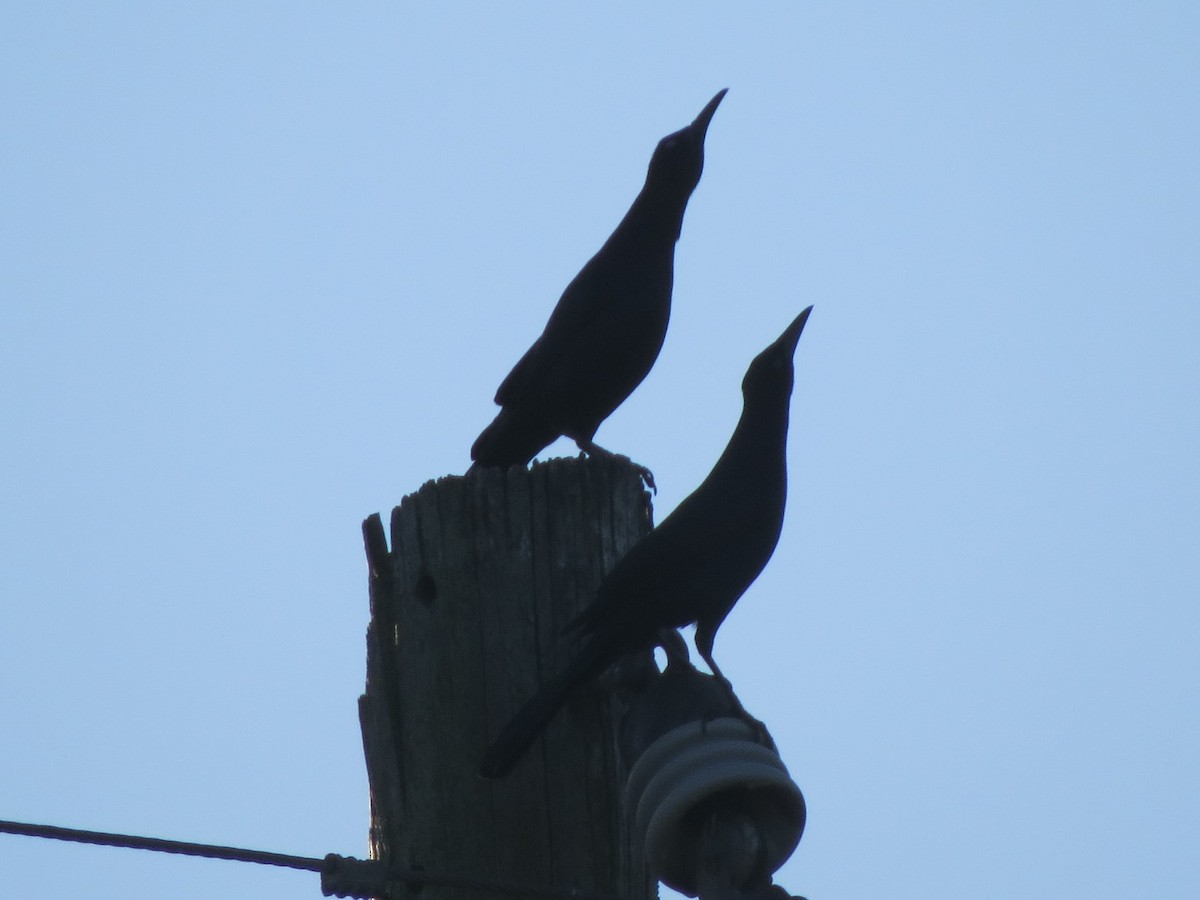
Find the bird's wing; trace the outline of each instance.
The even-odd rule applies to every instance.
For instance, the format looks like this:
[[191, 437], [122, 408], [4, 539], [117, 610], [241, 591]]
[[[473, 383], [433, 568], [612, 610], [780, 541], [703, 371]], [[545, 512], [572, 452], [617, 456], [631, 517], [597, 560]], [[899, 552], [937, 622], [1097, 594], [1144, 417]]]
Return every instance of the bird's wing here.
[[607, 334], [615, 325], [610, 304], [614, 289], [603, 268], [595, 265], [594, 256], [563, 292], [542, 333], [516, 364], [498, 388], [494, 402], [502, 406], [520, 402], [558, 382], [564, 372], [588, 346], [605, 340]]
[[610, 629], [645, 628], [651, 633], [663, 627], [680, 627], [694, 620], [690, 609], [701, 594], [705, 593], [710, 580], [709, 565], [720, 558], [725, 539], [722, 529], [706, 519], [704, 497], [691, 495], [656, 528], [636, 544], [612, 569], [597, 589], [596, 598], [567, 628], [585, 633], [600, 632]]

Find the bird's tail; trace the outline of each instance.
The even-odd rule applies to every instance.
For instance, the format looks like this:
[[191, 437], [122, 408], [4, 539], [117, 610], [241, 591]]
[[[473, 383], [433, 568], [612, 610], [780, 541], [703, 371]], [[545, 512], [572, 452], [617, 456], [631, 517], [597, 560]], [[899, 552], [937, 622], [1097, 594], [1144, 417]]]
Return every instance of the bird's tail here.
[[542, 686], [539, 690], [512, 718], [485, 752], [479, 771], [484, 778], [500, 778], [508, 773], [576, 689], [601, 673], [609, 660], [602, 642], [592, 639], [586, 643], [565, 668]]
[[471, 449], [471, 457], [477, 466], [494, 467], [504, 467], [526, 464], [541, 450], [559, 436], [559, 431], [531, 416], [503, 407], [491, 424], [478, 436]]

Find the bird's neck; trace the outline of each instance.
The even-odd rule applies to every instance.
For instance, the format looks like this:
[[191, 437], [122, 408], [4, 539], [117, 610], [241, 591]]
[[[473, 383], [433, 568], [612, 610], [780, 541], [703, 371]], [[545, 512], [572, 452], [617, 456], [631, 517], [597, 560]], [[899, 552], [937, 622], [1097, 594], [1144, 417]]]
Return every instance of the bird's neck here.
[[647, 181], [629, 209], [625, 221], [631, 224], [637, 223], [639, 230], [669, 236], [674, 242], [679, 239], [686, 207], [691, 191], [684, 191], [679, 186], [653, 181]]
[[765, 482], [786, 479], [786, 444], [789, 420], [788, 397], [748, 398], [731, 440], [718, 463], [718, 467], [725, 465], [745, 467], [744, 473]]

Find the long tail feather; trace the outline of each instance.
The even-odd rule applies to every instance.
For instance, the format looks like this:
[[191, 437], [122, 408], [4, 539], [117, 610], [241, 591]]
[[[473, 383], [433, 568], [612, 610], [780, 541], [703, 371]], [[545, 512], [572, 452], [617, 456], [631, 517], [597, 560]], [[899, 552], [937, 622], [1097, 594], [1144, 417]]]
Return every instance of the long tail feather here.
[[563, 670], [546, 683], [511, 719], [485, 753], [479, 772], [484, 778], [496, 778], [505, 776], [523, 755], [575, 690], [603, 671], [611, 661], [602, 642], [594, 639], [587, 643]]
[[559, 436], [557, 431], [528, 416], [524, 416], [509, 409], [502, 409], [495, 418], [478, 437], [471, 448], [471, 457], [477, 465], [503, 467], [527, 463], [541, 450]]

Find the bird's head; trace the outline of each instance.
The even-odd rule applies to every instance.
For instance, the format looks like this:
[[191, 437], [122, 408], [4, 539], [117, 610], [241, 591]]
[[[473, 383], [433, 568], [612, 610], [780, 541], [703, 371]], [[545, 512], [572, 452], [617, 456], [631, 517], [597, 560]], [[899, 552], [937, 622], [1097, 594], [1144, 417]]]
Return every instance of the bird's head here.
[[793, 356], [799, 339], [811, 310], [811, 306], [801, 312], [776, 340], [754, 358], [747, 371], [742, 386], [744, 396], [748, 401], [751, 397], [790, 396], [794, 378]]
[[705, 137], [710, 121], [728, 89], [722, 89], [709, 102], [690, 125], [663, 138], [656, 147], [649, 166], [647, 182], [681, 190], [685, 197], [689, 196], [699, 182], [703, 170]]

